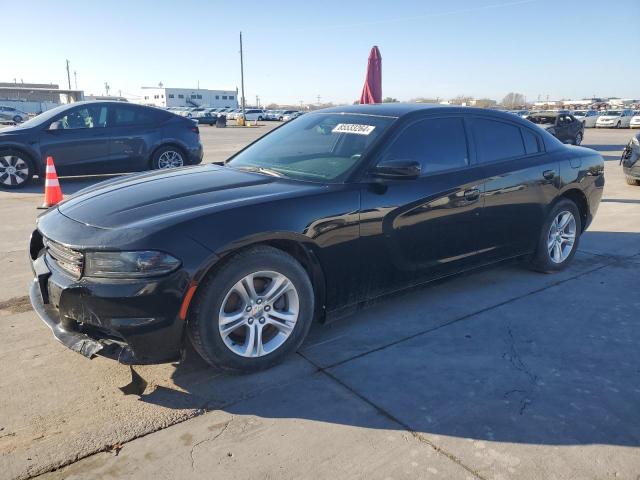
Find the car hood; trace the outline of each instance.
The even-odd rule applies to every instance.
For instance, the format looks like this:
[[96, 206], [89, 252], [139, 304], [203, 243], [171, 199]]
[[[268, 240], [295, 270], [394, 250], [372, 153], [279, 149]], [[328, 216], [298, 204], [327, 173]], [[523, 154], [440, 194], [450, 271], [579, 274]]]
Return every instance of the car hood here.
[[0, 129], [0, 138], [26, 134], [32, 130], [32, 128], [26, 128], [19, 125], [15, 125], [17, 126], [12, 126]]
[[279, 178], [212, 165], [203, 165], [127, 176], [105, 182], [83, 190], [58, 206], [58, 211], [67, 217], [90, 226], [106, 229], [131, 228], [153, 228], [155, 224], [164, 226], [235, 206], [264, 201], [294, 194], [307, 190], [321, 188], [322, 185]]

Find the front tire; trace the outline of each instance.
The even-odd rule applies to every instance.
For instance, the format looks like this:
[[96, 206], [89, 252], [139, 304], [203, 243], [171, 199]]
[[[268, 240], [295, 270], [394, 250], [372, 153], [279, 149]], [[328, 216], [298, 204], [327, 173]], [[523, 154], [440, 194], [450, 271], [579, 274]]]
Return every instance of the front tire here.
[[636, 186], [640, 186], [640, 179], [635, 178], [630, 176], [625, 176], [626, 182], [629, 185]]
[[553, 206], [543, 226], [535, 253], [531, 259], [530, 266], [534, 270], [546, 273], [552, 273], [565, 269], [571, 261], [578, 247], [580, 235], [582, 231], [580, 212], [574, 202], [568, 199], [562, 199]]
[[173, 146], [166, 146], [160, 148], [154, 152], [152, 159], [151, 166], [154, 169], [165, 169], [181, 167], [185, 165], [185, 156], [181, 149]]
[[8, 149], [0, 149], [0, 188], [7, 189], [15, 189], [25, 187], [32, 180], [34, 173], [34, 165], [30, 157], [19, 151]]
[[264, 245], [250, 248], [233, 255], [216, 271], [209, 275], [198, 288], [198, 293], [190, 310], [188, 322], [188, 335], [195, 349], [207, 363], [215, 367], [247, 372], [263, 370], [276, 364], [298, 349], [306, 336], [312, 323], [314, 308], [314, 296], [312, 284], [305, 270], [293, 257], [278, 249]]

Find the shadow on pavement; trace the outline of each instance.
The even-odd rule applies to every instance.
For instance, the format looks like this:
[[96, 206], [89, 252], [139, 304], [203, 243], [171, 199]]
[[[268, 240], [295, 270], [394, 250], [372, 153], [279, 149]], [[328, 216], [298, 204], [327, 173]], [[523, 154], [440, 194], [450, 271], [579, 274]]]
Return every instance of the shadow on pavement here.
[[[584, 143], [582, 146], [598, 151], [605, 151], [609, 152], [614, 151], [618, 151], [622, 152], [626, 145], [626, 144], [588, 144]], [[629, 139], [631, 139], [631, 135]]]
[[[346, 412], [332, 403], [343, 397], [358, 398], [399, 423], [394, 428], [405, 427], [425, 434], [503, 442], [556, 445], [606, 444], [640, 446], [640, 349], [639, 299], [638, 301], [640, 237], [638, 233], [588, 232], [592, 243], [606, 242], [610, 247], [635, 245], [635, 250], [625, 260], [582, 253], [566, 274], [542, 275], [510, 264], [401, 294], [334, 325], [315, 325], [309, 337], [324, 340], [318, 351], [307, 341], [298, 354], [274, 369], [254, 374], [234, 375], [209, 368], [192, 349], [176, 368], [172, 378], [178, 389], [158, 387], [139, 400], [172, 408], [220, 409], [229, 413], [270, 418], [295, 418], [380, 429], [379, 423], [363, 420], [357, 411]], [[324, 347], [332, 342], [355, 352], [374, 337], [380, 343], [368, 345], [368, 350], [340, 360], [337, 350]], [[312, 400], [326, 390], [343, 392], [337, 397], [328, 395], [321, 409]], [[451, 309], [444, 322], [438, 315]], [[471, 313], [456, 318], [467, 307]]]

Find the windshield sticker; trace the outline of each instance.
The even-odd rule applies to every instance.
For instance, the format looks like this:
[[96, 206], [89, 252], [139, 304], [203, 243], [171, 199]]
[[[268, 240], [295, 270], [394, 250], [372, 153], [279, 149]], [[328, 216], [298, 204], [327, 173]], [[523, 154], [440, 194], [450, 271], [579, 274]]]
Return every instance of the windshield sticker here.
[[342, 124], [338, 124], [333, 128], [332, 133], [344, 133], [362, 135], [369, 135], [375, 128], [375, 126], [359, 124], [344, 124], [340, 123]]

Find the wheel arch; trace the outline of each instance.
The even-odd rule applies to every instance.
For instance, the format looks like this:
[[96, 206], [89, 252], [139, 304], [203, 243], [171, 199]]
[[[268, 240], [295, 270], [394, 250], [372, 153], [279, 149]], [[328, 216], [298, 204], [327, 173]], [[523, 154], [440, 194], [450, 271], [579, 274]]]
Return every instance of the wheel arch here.
[[[251, 237], [236, 241], [217, 250], [205, 263], [194, 276], [195, 284], [200, 284], [205, 277], [214, 274], [236, 254], [254, 247], [262, 245], [267, 245], [282, 251], [290, 255], [301, 264], [307, 273], [312, 284], [315, 298], [314, 321], [322, 322], [325, 320], [326, 280], [323, 268], [316, 252], [318, 247], [307, 237], [293, 233], [282, 233], [255, 237]], [[199, 293], [196, 288], [195, 296]]]
[[554, 204], [563, 199], [568, 199], [572, 201], [577, 207], [579, 211], [581, 219], [581, 231], [584, 232], [589, 222], [589, 206], [587, 198], [583, 191], [577, 188], [569, 188], [559, 195], [554, 203]]

